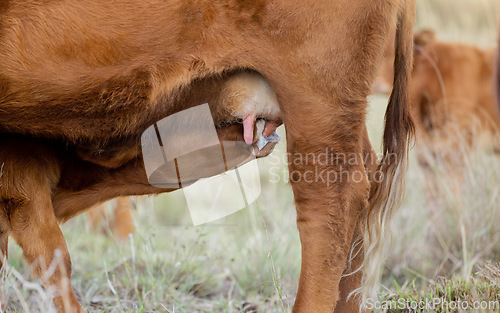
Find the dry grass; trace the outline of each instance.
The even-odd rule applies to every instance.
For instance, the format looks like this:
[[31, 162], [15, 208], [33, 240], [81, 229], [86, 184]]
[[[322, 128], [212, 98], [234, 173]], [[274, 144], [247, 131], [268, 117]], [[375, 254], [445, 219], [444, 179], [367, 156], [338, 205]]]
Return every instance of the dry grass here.
[[499, 13], [500, 13], [500, 2], [497, 0], [417, 0], [417, 14], [416, 29], [433, 27], [437, 32], [438, 38], [442, 40], [467, 42], [484, 46], [491, 46], [496, 43], [497, 35], [496, 27]]
[[[437, 162], [430, 157], [431, 172], [421, 168], [413, 155], [407, 180], [407, 195], [403, 206], [394, 224], [395, 236], [393, 250], [387, 261], [383, 282], [386, 294], [385, 299], [405, 299], [414, 300], [431, 299], [443, 296], [439, 290], [445, 290], [456, 299], [460, 295], [461, 299], [474, 300], [499, 300], [499, 267], [489, 264], [500, 260], [500, 201], [500, 158], [487, 149], [472, 149], [459, 145], [448, 149], [448, 154], [454, 157], [454, 162]], [[496, 44], [499, 1], [481, 0], [474, 1], [462, 0], [454, 1], [418, 0], [418, 9], [417, 28], [430, 27], [436, 29], [439, 38], [443, 40], [468, 42], [482, 46], [491, 46]], [[461, 310], [441, 310], [436, 312], [456, 312]], [[388, 310], [388, 312], [404, 312], [401, 310]], [[486, 310], [479, 310], [476, 312], [489, 312]], [[416, 149], [425, 150], [417, 145]]]
[[[108, 231], [108, 236], [93, 232], [85, 216], [81, 216], [63, 225], [73, 263], [73, 286], [81, 303], [93, 311], [114, 312], [255, 312], [289, 312], [293, 303], [300, 263], [300, 245], [295, 224], [295, 214], [291, 191], [284, 180], [270, 183], [269, 167], [279, 163], [279, 171], [284, 170], [281, 159], [274, 157], [260, 162], [263, 194], [252, 206], [218, 222], [196, 227], [192, 226], [182, 191], [156, 197], [141, 199], [134, 215], [138, 231], [129, 242], [117, 242]], [[41, 288], [37, 280], [28, 280], [28, 270], [22, 258], [20, 249], [11, 241], [9, 255], [9, 267], [3, 278], [4, 299], [8, 301], [8, 312], [52, 312], [49, 295]], [[277, 150], [282, 150], [285, 144], [281, 143]]]
[[[300, 246], [295, 221], [295, 211], [291, 190], [287, 184], [282, 141], [273, 156], [260, 161], [263, 192], [257, 203], [223, 220], [199, 227], [191, 225], [182, 191], [140, 201], [135, 216], [138, 232], [127, 242], [118, 242], [114, 239], [91, 231], [84, 215], [63, 226], [74, 265], [73, 286], [82, 304], [93, 311], [112, 312], [290, 312], [296, 291], [300, 264]], [[500, 259], [500, 169], [498, 156], [482, 151], [474, 151], [465, 158], [468, 167], [450, 169], [435, 163], [432, 174], [436, 183], [432, 193], [426, 192], [428, 178], [412, 157], [408, 179], [406, 200], [394, 224], [396, 236], [393, 251], [388, 260], [383, 281], [382, 295], [384, 299], [405, 299], [414, 300], [431, 299], [437, 296], [482, 300], [498, 299], [499, 267], [491, 264]], [[499, 0], [418, 0], [418, 27], [436, 27], [440, 38], [492, 45], [497, 35], [496, 24]], [[52, 312], [49, 296], [36, 281], [28, 279], [29, 271], [22, 258], [20, 249], [11, 241], [8, 269], [1, 279], [4, 297], [8, 302], [8, 312]], [[381, 129], [386, 97], [375, 96], [370, 98], [369, 132], [375, 147], [380, 147]], [[456, 172], [462, 172], [460, 180], [456, 180]]]

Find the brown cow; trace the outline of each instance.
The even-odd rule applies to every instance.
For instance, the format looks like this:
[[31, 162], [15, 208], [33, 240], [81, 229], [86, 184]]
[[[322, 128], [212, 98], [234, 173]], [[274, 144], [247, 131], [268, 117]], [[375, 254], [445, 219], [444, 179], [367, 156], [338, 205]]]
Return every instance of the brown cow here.
[[[495, 75], [494, 79], [495, 93], [497, 104], [497, 105], [500, 109], [500, 36], [499, 39], [497, 43], [496, 55], [495, 60]], [[499, 30], [499, 37], [500, 35], [500, 28]]]
[[[120, 197], [116, 199], [116, 203], [112, 203], [113, 209], [113, 217], [109, 226], [116, 237], [121, 240], [128, 239], [130, 234], [134, 234], [135, 228], [132, 213], [132, 200], [128, 197]], [[101, 226], [103, 226], [102, 223], [107, 223], [105, 208], [106, 207], [102, 204], [88, 210], [87, 213], [91, 227], [96, 230]]]
[[[487, 143], [492, 143], [496, 151], [500, 148], [496, 139], [500, 125], [500, 113], [495, 100], [494, 89], [494, 71], [495, 63], [494, 49], [481, 49], [472, 45], [460, 43], [449, 43], [436, 40], [434, 31], [425, 29], [414, 35], [415, 50], [414, 55], [414, 66], [411, 83], [411, 104], [419, 136], [418, 146], [422, 147], [419, 151], [419, 160], [426, 164], [429, 150], [434, 157], [443, 158], [449, 161], [457, 159], [453, 156], [465, 142], [469, 146], [479, 144], [481, 135], [489, 137]], [[386, 92], [392, 82], [392, 54], [389, 47], [375, 86], [375, 91]]]
[[[0, 138], [0, 157], [4, 165], [0, 195], [3, 212], [0, 232], [3, 252], [9, 235], [22, 247], [28, 262], [40, 258], [48, 265], [56, 252], [61, 264], [50, 276], [41, 264], [34, 268], [44, 284], [56, 286], [58, 293], [54, 301], [60, 312], [83, 312], [70, 286], [71, 263], [64, 239], [56, 222], [66, 220], [95, 204], [117, 196], [155, 193], [167, 191], [149, 186], [137, 142], [145, 129], [164, 117], [194, 105], [208, 102], [217, 113], [222, 87], [235, 72], [253, 70], [264, 76], [276, 93], [287, 134], [291, 183], [297, 208], [297, 222], [302, 244], [302, 265], [298, 292], [293, 312], [358, 312], [360, 298], [347, 296], [358, 287], [370, 292], [377, 282], [385, 249], [386, 224], [398, 206], [408, 149], [407, 141], [413, 132], [406, 92], [411, 66], [414, 0], [351, 0], [300, 2], [273, 0], [186, 1], [134, 0], [101, 1], [49, 0], [3, 0], [0, 4], [0, 130], [6, 134]], [[398, 20], [394, 90], [387, 109], [384, 137], [384, 156], [378, 167], [365, 127], [366, 101], [393, 24]], [[240, 117], [222, 113], [214, 115], [221, 139], [248, 139], [248, 131], [238, 123]], [[328, 163], [316, 158], [304, 163], [301, 156], [321, 154], [332, 150]], [[351, 253], [352, 246], [359, 246], [362, 234], [365, 253]], [[308, 174], [327, 171], [328, 181], [318, 177], [312, 180]], [[365, 279], [360, 272], [351, 272], [362, 265]], [[258, 116], [273, 121], [271, 116]]]

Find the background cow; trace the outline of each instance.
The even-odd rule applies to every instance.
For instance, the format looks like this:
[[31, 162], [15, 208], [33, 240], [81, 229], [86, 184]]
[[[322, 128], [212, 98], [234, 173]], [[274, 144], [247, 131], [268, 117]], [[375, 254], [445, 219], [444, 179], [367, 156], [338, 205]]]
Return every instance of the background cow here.
[[[494, 93], [494, 72], [495, 62], [494, 49], [482, 49], [469, 44], [443, 42], [436, 40], [434, 31], [426, 29], [415, 34], [414, 68], [412, 73], [411, 88], [411, 104], [419, 135], [418, 143], [420, 160], [423, 164], [427, 163], [426, 159], [430, 154], [439, 159], [458, 162], [457, 158], [461, 158], [461, 150], [466, 142], [468, 147], [477, 146], [491, 146], [496, 150], [500, 148], [497, 136], [500, 125], [500, 112], [496, 103]], [[373, 91], [386, 93], [392, 82], [392, 59], [393, 54], [389, 45], [381, 70]]]
[[116, 199], [116, 201], [110, 204], [112, 207], [112, 219], [107, 218], [105, 203], [92, 208], [87, 211], [91, 227], [96, 230], [100, 227], [109, 227], [117, 238], [123, 240], [129, 238], [129, 235], [134, 233], [135, 228], [131, 210], [133, 206], [132, 200], [128, 197], [120, 197]]

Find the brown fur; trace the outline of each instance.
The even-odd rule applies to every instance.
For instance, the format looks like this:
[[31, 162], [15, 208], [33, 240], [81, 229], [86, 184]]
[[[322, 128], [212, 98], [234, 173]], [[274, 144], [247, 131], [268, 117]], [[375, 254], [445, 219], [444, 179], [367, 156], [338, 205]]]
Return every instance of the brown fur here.
[[[495, 60], [495, 69], [494, 84], [497, 106], [500, 111], [500, 38], [497, 43], [496, 55]], [[499, 31], [499, 37], [500, 35], [500, 29]]]
[[[413, 37], [413, 24], [415, 17], [415, 1], [409, 1], [407, 6], [400, 9], [398, 22], [395, 28], [393, 86], [385, 116], [385, 124], [383, 138], [383, 155], [375, 173], [369, 198], [370, 206], [362, 215], [361, 222], [364, 236], [363, 240], [365, 259], [362, 264], [362, 269], [371, 274], [363, 276], [363, 283], [361, 289], [364, 302], [368, 297], [376, 298], [376, 288], [381, 275], [381, 268], [380, 264], [384, 259], [390, 246], [390, 224], [395, 213], [400, 206], [402, 201], [404, 188], [404, 181], [406, 170], [410, 143], [415, 131], [412, 116], [410, 112], [408, 87], [410, 82], [410, 77], [413, 66], [413, 61], [411, 57], [413, 49], [413, 42], [408, 39]], [[391, 34], [390, 29], [387, 34]]]
[[[476, 144], [481, 134], [486, 133], [496, 135], [500, 126], [500, 112], [495, 101], [493, 76], [494, 77], [495, 58], [493, 49], [482, 49], [468, 44], [440, 42], [436, 40], [434, 30], [422, 30], [414, 36], [415, 50], [411, 86], [412, 93], [411, 104], [419, 132], [419, 146], [430, 148], [438, 154], [437, 150], [450, 151], [452, 147], [467, 142], [471, 145]], [[379, 77], [379, 86], [390, 84], [392, 65], [389, 60], [391, 56], [387, 52]], [[494, 145], [499, 145], [494, 141]]]
[[[131, 210], [133, 205], [132, 200], [128, 197], [120, 197], [116, 199], [116, 203], [112, 203], [113, 209], [113, 217], [109, 226], [116, 238], [121, 240], [125, 240], [129, 238], [129, 235], [134, 233], [135, 228]], [[88, 210], [87, 213], [92, 229], [97, 229], [105, 223], [107, 222], [106, 214], [104, 205], [99, 205]]]
[[[29, 262], [39, 255], [49, 263], [56, 248], [62, 251], [63, 267], [45, 283], [57, 285], [62, 294], [54, 301], [61, 312], [83, 312], [70, 287], [64, 284], [71, 271], [69, 255], [55, 220], [66, 220], [95, 204], [117, 196], [155, 193], [169, 191], [151, 187], [146, 179], [141, 154], [129, 159], [140, 135], [149, 126], [167, 115], [206, 101], [217, 107], [218, 94], [227, 76], [242, 70], [253, 70], [263, 75], [275, 91], [286, 128], [291, 173], [306, 173], [315, 169], [335, 172], [362, 173], [361, 181], [340, 181], [330, 184], [320, 181], [292, 180], [297, 212], [297, 222], [302, 245], [302, 266], [298, 292], [293, 312], [358, 312], [357, 296], [348, 300], [347, 295], [361, 284], [361, 274], [342, 278], [350, 269], [348, 258], [355, 235], [363, 232], [356, 226], [374, 222], [363, 213], [371, 202], [370, 216], [394, 208], [393, 202], [382, 206], [385, 198], [399, 198], [389, 186], [401, 183], [395, 169], [405, 165], [407, 144], [412, 128], [407, 105], [406, 89], [411, 66], [411, 30], [414, 0], [350, 0], [303, 2], [272, 0], [187, 1], [121, 0], [111, 2], [62, 0], [11, 0], [0, 13], [0, 131], [24, 135], [4, 135], [0, 141], [0, 155], [7, 168], [1, 181], [8, 186], [0, 191], [2, 210], [11, 214], [2, 219], [2, 228], [22, 246]], [[318, 154], [328, 148], [336, 153], [360, 155], [371, 153], [365, 127], [366, 100], [391, 29], [397, 19], [400, 27], [396, 44], [396, 79], [386, 118], [384, 153], [398, 155], [392, 163], [382, 162], [379, 168], [383, 176], [382, 184], [374, 184], [371, 194], [365, 163], [302, 163], [296, 160], [297, 155]], [[230, 115], [223, 113], [215, 118], [222, 136], [241, 137], [241, 128]], [[95, 159], [93, 152], [100, 149], [115, 151], [102, 159]], [[371, 247], [378, 236], [363, 238]], [[35, 215], [42, 215], [43, 223], [36, 223]], [[35, 268], [35, 273], [44, 274], [43, 268]], [[362, 253], [353, 263], [362, 263]], [[54, 236], [37, 236], [43, 232]]]

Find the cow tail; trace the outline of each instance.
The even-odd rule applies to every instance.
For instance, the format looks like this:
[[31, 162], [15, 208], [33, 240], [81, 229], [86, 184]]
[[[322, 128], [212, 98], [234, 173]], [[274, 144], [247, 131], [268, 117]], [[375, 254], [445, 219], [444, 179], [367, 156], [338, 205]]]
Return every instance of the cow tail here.
[[382, 271], [382, 265], [390, 247], [391, 237], [391, 223], [395, 213], [401, 205], [404, 192], [404, 180], [407, 167], [409, 150], [415, 131], [409, 103], [409, 84], [413, 63], [413, 26], [415, 18], [415, 0], [406, 0], [401, 2], [396, 33], [393, 88], [385, 115], [385, 125], [383, 137], [383, 155], [373, 179], [370, 194], [368, 210], [361, 217], [360, 223], [363, 233], [363, 244], [364, 258], [362, 266], [363, 274], [362, 283], [360, 289], [362, 304], [366, 304], [368, 299], [377, 299], [377, 291]]

